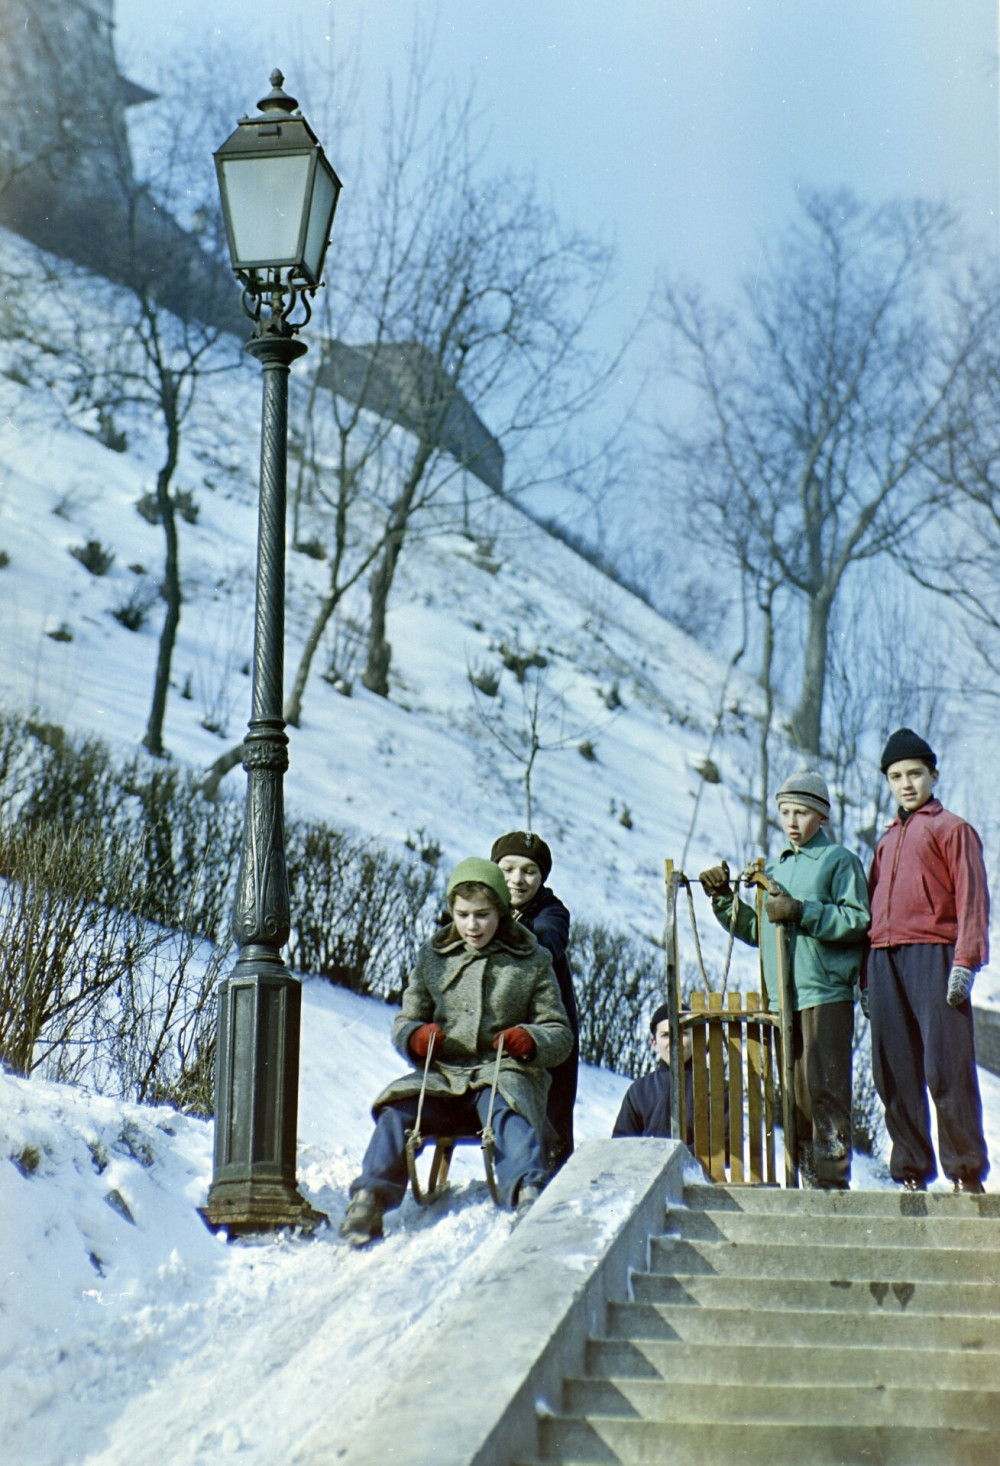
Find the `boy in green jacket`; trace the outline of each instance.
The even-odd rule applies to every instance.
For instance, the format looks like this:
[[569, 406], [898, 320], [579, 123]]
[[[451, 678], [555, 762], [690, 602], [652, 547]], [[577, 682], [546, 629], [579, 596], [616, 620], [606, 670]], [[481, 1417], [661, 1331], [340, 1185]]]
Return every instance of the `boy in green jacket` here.
[[793, 1045], [793, 1087], [799, 1167], [805, 1184], [825, 1189], [848, 1189], [851, 1163], [853, 992], [859, 975], [870, 914], [865, 875], [860, 860], [826, 834], [831, 799], [822, 775], [809, 771], [790, 776], [777, 792], [776, 802], [787, 843], [764, 870], [783, 890], [765, 900], [763, 930], [758, 930], [757, 912], [732, 892], [726, 863], [703, 872], [699, 878], [719, 921], [729, 930], [736, 900], [735, 935], [747, 943], [762, 946], [768, 993], [777, 994], [777, 944], [774, 924], [788, 924], [792, 965]]

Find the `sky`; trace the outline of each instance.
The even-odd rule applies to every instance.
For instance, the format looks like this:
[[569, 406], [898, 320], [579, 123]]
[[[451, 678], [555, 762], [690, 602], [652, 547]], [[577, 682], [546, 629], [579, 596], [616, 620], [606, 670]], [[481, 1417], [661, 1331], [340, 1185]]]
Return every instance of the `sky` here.
[[[756, 270], [762, 249], [793, 213], [798, 186], [849, 187], [870, 200], [919, 195], [949, 199], [988, 249], [998, 243], [997, 3], [990, 0], [617, 0], [390, 0], [297, 0], [293, 18], [263, 6], [259, 22], [244, 0], [116, 0], [119, 54], [133, 80], [148, 82], [161, 58], [186, 53], [211, 34], [233, 45], [234, 67], [246, 67], [246, 110], [251, 110], [273, 65], [281, 66], [305, 113], [337, 58], [356, 56], [360, 89], [351, 99], [370, 139], [376, 138], [387, 74], [402, 75], [416, 22], [433, 33], [434, 73], [462, 90], [474, 82], [491, 168], [530, 171], [563, 219], [617, 243], [620, 262], [618, 293], [608, 331], [625, 330], [663, 270], [700, 279], [714, 293], [726, 293]], [[350, 177], [340, 207], [350, 207]]]

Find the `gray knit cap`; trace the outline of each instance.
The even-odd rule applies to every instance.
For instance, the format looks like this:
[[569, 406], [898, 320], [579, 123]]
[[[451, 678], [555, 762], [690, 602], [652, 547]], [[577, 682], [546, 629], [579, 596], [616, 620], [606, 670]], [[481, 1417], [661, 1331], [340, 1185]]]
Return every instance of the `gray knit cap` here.
[[785, 801], [798, 803], [825, 816], [829, 816], [831, 804], [828, 787], [822, 775], [814, 771], [802, 771], [789, 776], [780, 787], [775, 797], [778, 805]]

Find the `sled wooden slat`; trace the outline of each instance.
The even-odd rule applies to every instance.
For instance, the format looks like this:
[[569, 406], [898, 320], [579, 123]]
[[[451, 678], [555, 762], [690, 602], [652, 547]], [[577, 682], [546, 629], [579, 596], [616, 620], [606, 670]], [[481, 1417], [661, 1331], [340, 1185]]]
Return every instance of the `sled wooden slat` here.
[[[714, 1181], [722, 1182], [726, 1181], [726, 1120], [724, 1100], [725, 1086], [725, 1069], [723, 1047], [723, 1030], [721, 1021], [709, 1024], [708, 1038], [709, 1044], [708, 1088], [710, 1124], [710, 1155], [709, 1174]], [[708, 993], [709, 1012], [716, 1014], [722, 1013], [723, 995], [716, 992]]]
[[[744, 1181], [744, 1149], [742, 1087], [743, 1065], [743, 1020], [737, 1016], [727, 1024], [727, 1051], [729, 1074], [740, 1076], [740, 1086], [738, 1094], [732, 1086], [729, 1113], [730, 1181], [741, 1185]], [[731, 993], [728, 999], [728, 1008], [738, 1016], [744, 1010], [740, 993]]]
[[[763, 1090], [761, 1028], [760, 1023], [748, 1022], [746, 1028], [748, 1140], [750, 1183], [759, 1185], [764, 1182], [762, 1135], [763, 1101]], [[749, 993], [747, 997], [747, 1010], [755, 1011], [759, 1003], [759, 994]]]
[[[695, 1155], [708, 1172], [710, 1168], [709, 1096], [706, 1067], [707, 1049], [706, 1022], [692, 1024], [693, 1098], [693, 1139]], [[704, 993], [692, 993], [690, 1005], [694, 1013], [703, 1014], [706, 1008], [706, 997]]]
[[774, 1083], [775, 1029], [770, 1024], [763, 1026], [764, 1071], [764, 1121], [766, 1172], [767, 1184], [776, 1184], [774, 1128]]

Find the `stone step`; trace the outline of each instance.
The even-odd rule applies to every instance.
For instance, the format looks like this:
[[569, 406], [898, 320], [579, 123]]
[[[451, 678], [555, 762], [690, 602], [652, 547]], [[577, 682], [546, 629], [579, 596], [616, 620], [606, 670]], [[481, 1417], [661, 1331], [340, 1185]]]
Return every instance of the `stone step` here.
[[821, 1281], [814, 1278], [735, 1278], [710, 1274], [675, 1274], [662, 1272], [645, 1272], [632, 1274], [632, 1296], [637, 1302], [743, 1309], [760, 1308], [869, 1313], [876, 1312], [896, 1313], [906, 1311], [933, 1316], [945, 1314], [1000, 1315], [1000, 1285], [992, 1283], [954, 1282]]
[[1000, 1252], [979, 1253], [969, 1248], [950, 1250], [918, 1247], [870, 1245], [865, 1247], [815, 1245], [806, 1230], [798, 1244], [782, 1244], [691, 1241], [663, 1234], [650, 1240], [650, 1271], [677, 1273], [713, 1273], [717, 1275], [752, 1277], [795, 1277], [812, 1276], [822, 1280], [910, 1282], [935, 1281], [1000, 1282]]
[[759, 1463], [763, 1466], [997, 1466], [997, 1441], [993, 1431], [950, 1430], [946, 1428], [783, 1425], [779, 1422], [760, 1424], [673, 1424], [667, 1433], [661, 1423], [600, 1416], [578, 1419], [555, 1416], [540, 1421], [540, 1462], [560, 1461], [563, 1466], [593, 1466], [597, 1463], [617, 1463], [622, 1466], [719, 1466], [725, 1462]]
[[818, 1215], [864, 1215], [884, 1217], [913, 1217], [1000, 1218], [1000, 1192], [988, 1192], [977, 1196], [955, 1195], [949, 1191], [905, 1192], [901, 1189], [870, 1191], [826, 1191], [757, 1186], [738, 1187], [706, 1184], [685, 1187], [684, 1202], [690, 1210], [761, 1212], [788, 1214], [802, 1218]]
[[991, 1390], [914, 1387], [852, 1387], [833, 1385], [816, 1374], [805, 1389], [801, 1382], [776, 1385], [717, 1385], [678, 1389], [676, 1382], [614, 1378], [610, 1379], [570, 1378], [564, 1383], [563, 1414], [569, 1416], [619, 1416], [666, 1423], [752, 1423], [781, 1422], [782, 1429], [791, 1424], [870, 1427], [886, 1426], [1000, 1431], [1000, 1379]]
[[765, 1350], [755, 1344], [703, 1343], [647, 1339], [590, 1338], [586, 1345], [585, 1368], [591, 1378], [663, 1379], [674, 1385], [777, 1385], [820, 1379], [830, 1386], [886, 1388], [912, 1386], [916, 1378], [943, 1389], [993, 1390], [1000, 1385], [1000, 1359], [995, 1351], [979, 1350], [883, 1347], [847, 1350], [837, 1345], [784, 1345], [774, 1342]]
[[[969, 1315], [941, 1315], [930, 1330], [927, 1316], [919, 1313], [850, 1312], [767, 1309], [733, 1309], [633, 1302], [609, 1303], [607, 1334], [615, 1338], [682, 1340], [698, 1343], [717, 1343], [775, 1345], [836, 1345], [843, 1348], [889, 1348], [1000, 1351], [1000, 1318]], [[922, 1368], [919, 1354], [915, 1355], [915, 1368]]]
[[991, 1263], [1000, 1274], [1000, 1228], [992, 1218], [945, 1216], [886, 1217], [848, 1213], [816, 1213], [805, 1218], [788, 1213], [675, 1208], [667, 1213], [666, 1234], [701, 1241], [757, 1241], [775, 1244], [796, 1244], [808, 1240], [809, 1245], [869, 1247], [876, 1239], [879, 1246], [941, 1247], [951, 1250], [975, 1249], [977, 1253], [992, 1253]]

